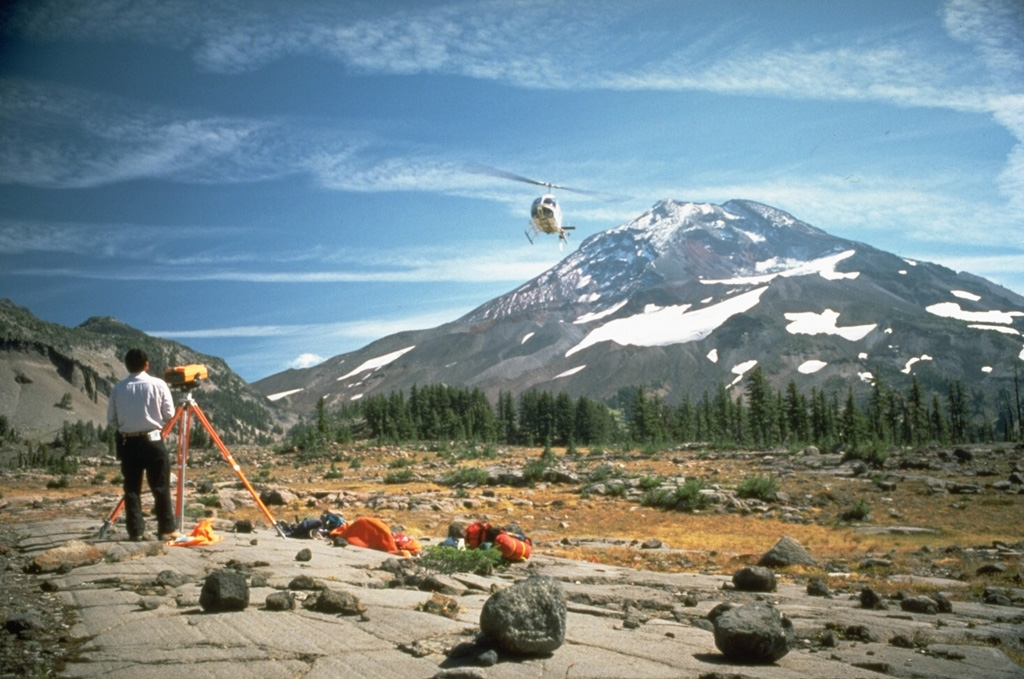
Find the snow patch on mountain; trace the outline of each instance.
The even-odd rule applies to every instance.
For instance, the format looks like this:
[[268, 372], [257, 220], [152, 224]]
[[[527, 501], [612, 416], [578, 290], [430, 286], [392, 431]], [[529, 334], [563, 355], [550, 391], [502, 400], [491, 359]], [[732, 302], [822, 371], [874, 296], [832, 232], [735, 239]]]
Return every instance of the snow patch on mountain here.
[[703, 284], [746, 285], [753, 284], [758, 285], [765, 284], [773, 280], [777, 277], [791, 277], [817, 274], [828, 280], [850, 280], [855, 279], [859, 276], [859, 272], [838, 272], [835, 267], [840, 262], [854, 255], [854, 249], [808, 261], [803, 261], [774, 257], [768, 260], [756, 263], [754, 268], [760, 275], [743, 276], [726, 279], [713, 279], [701, 280]]
[[729, 386], [734, 386], [741, 381], [746, 373], [757, 365], [758, 362], [755, 358], [736, 365], [730, 371], [737, 376]]
[[276, 401], [296, 393], [303, 391], [303, 388], [297, 388], [278, 393], [272, 394], [267, 396], [267, 399], [271, 401]]
[[521, 344], [525, 344], [530, 338], [534, 336], [535, 332], [529, 332], [522, 338], [521, 343]]
[[767, 287], [761, 287], [736, 296], [714, 305], [690, 312], [690, 304], [664, 307], [649, 313], [643, 313], [612, 320], [590, 331], [584, 339], [565, 353], [566, 357], [600, 342], [611, 341], [621, 345], [648, 346], [660, 346], [685, 343], [703, 339], [734, 315], [748, 311], [758, 304]]
[[810, 360], [807, 360], [798, 367], [798, 371], [802, 374], [813, 374], [819, 371], [828, 365], [827, 362], [819, 360], [814, 359]]
[[567, 370], [557, 375], [553, 379], [557, 379], [570, 376], [576, 374], [580, 372], [586, 368], [586, 364]]
[[924, 354], [923, 356], [910, 358], [906, 363], [904, 367], [901, 372], [905, 374], [910, 374], [914, 365], [921, 361], [932, 361], [933, 359], [930, 355]]
[[413, 345], [385, 355], [372, 359], [366, 361], [350, 372], [336, 379], [339, 381], [343, 380], [363, 372], [370, 371], [383, 367], [393, 362], [406, 353], [415, 348], [415, 345]]
[[708, 360], [713, 363], [717, 363], [719, 359], [718, 354], [717, 348], [711, 350], [707, 355]]
[[976, 324], [969, 324], [968, 327], [974, 329], [991, 330], [1010, 335], [1021, 335], [1020, 331], [1013, 328], [998, 325]]
[[622, 301], [606, 309], [599, 312], [593, 312], [582, 315], [572, 322], [575, 324], [584, 324], [604, 318], [613, 314], [627, 304], [628, 300], [622, 300]]
[[965, 291], [959, 290], [951, 290], [951, 294], [959, 298], [977, 302], [981, 300], [981, 298], [979, 295]]
[[1015, 311], [1005, 312], [996, 310], [982, 311], [969, 311], [961, 308], [960, 304], [953, 302], [944, 302], [927, 306], [925, 310], [937, 316], [979, 323], [1012, 324], [1014, 318], [1024, 316], [1024, 312]]
[[793, 312], [785, 313], [785, 318], [791, 322], [786, 326], [786, 330], [792, 334], [798, 334], [815, 335], [822, 334], [839, 336], [850, 341], [859, 341], [877, 327], [877, 324], [869, 324], [857, 326], [837, 327], [839, 313], [827, 308], [822, 313], [808, 312]]

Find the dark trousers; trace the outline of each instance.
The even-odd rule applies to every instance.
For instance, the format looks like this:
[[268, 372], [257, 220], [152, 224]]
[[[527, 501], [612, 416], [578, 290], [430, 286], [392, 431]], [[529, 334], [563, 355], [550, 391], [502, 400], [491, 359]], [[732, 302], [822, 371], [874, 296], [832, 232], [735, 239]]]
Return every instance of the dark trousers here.
[[158, 526], [158, 534], [172, 533], [176, 528], [170, 486], [171, 467], [169, 454], [163, 441], [151, 441], [145, 436], [125, 438], [120, 437], [118, 441], [124, 492], [126, 529], [130, 538], [140, 537], [145, 531], [145, 520], [142, 513], [141, 498], [143, 473], [144, 473], [155, 502], [154, 508]]

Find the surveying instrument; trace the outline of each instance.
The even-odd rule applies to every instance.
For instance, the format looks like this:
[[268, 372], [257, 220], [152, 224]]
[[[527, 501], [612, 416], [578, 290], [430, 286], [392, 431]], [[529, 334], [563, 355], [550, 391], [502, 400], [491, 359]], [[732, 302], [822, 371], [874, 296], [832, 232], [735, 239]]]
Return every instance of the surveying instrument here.
[[[286, 536], [256, 492], [196, 401], [192, 393], [208, 376], [207, 366], [199, 364], [191, 364], [167, 369], [163, 378], [171, 388], [181, 390], [183, 397], [173, 416], [162, 429], [161, 438], [166, 439], [177, 424], [178, 430], [177, 461], [178, 469], [174, 510], [179, 529], [184, 535], [184, 487], [189, 449], [191, 427], [193, 419], [200, 423], [264, 515], [282, 538]], [[125, 500], [123, 496], [98, 533], [102, 538], [124, 508]]]

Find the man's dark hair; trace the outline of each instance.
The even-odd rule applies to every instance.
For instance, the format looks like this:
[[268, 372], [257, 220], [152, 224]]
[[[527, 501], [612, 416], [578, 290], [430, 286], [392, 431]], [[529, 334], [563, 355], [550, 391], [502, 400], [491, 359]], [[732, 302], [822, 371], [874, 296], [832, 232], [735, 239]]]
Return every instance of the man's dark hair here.
[[129, 350], [125, 356], [124, 362], [127, 369], [130, 373], [137, 373], [144, 370], [149, 359], [146, 353], [142, 349], [134, 348]]

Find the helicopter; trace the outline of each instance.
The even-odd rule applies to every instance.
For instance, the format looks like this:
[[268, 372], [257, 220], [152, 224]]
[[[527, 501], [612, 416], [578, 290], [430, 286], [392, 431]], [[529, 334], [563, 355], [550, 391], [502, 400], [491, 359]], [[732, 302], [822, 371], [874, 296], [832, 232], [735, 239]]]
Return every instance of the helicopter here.
[[473, 172], [545, 187], [547, 192], [534, 200], [531, 206], [528, 228], [524, 233], [532, 245], [535, 238], [542, 234], [557, 235], [559, 240], [559, 250], [567, 241], [569, 233], [577, 227], [564, 225], [562, 210], [553, 192], [555, 189], [593, 196], [606, 196], [603, 193], [561, 186], [533, 179], [485, 165], [473, 164], [467, 168]]

